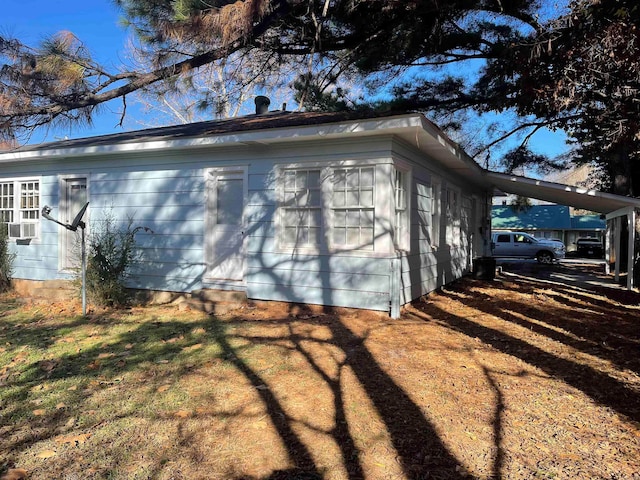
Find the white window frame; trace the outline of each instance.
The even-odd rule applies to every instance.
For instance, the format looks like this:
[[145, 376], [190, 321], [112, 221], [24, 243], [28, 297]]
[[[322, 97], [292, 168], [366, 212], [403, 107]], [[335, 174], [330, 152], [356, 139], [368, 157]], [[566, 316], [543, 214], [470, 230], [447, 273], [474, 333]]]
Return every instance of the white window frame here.
[[461, 194], [460, 190], [456, 187], [452, 185], [448, 185], [446, 191], [446, 242], [449, 246], [460, 246], [460, 226]]
[[[279, 223], [279, 244], [281, 248], [304, 249], [319, 249], [324, 242], [324, 236], [323, 177], [324, 173], [323, 168], [311, 165], [295, 167], [285, 167], [281, 168], [278, 175], [279, 182], [279, 210], [278, 215]], [[295, 217], [301, 218], [306, 217], [303, 223], [288, 224], [288, 219]], [[294, 241], [290, 240], [287, 230], [295, 229]], [[310, 175], [314, 179], [317, 173], [317, 184], [313, 185], [309, 184]], [[301, 183], [304, 173], [305, 183]], [[313, 202], [313, 198], [317, 198], [317, 203]], [[311, 221], [316, 216], [316, 222]], [[311, 241], [314, 236], [316, 241]]]
[[432, 176], [431, 181], [431, 243], [432, 247], [438, 247], [440, 243], [440, 239], [442, 215], [442, 182], [440, 178], [436, 176]]
[[[336, 166], [332, 168], [331, 220], [329, 224], [331, 247], [336, 250], [353, 250], [370, 251], [375, 250], [376, 198], [377, 194], [376, 165], [353, 165], [351, 166]], [[363, 170], [372, 170], [371, 185], [362, 184]], [[358, 185], [349, 185], [347, 179], [354, 171], [358, 172]], [[340, 172], [346, 172], [344, 188], [336, 187], [338, 183]], [[342, 229], [344, 233], [344, 243], [336, 241], [338, 229]], [[363, 241], [363, 236], [371, 229], [371, 239]], [[357, 229], [357, 240], [353, 241], [353, 235]]]
[[[382, 183], [380, 172], [381, 163], [377, 160], [362, 159], [364, 160], [349, 160], [337, 161], [330, 164], [318, 161], [283, 163], [277, 165], [274, 177], [274, 186], [276, 194], [276, 211], [274, 219], [276, 251], [288, 254], [294, 252], [298, 252], [306, 254], [337, 253], [346, 256], [352, 255], [357, 256], [366, 252], [368, 257], [385, 256], [393, 251], [393, 245], [376, 236], [378, 230], [376, 214], [380, 205], [376, 205], [377, 192], [384, 188], [388, 185], [389, 190], [388, 195], [393, 195], [390, 182]], [[334, 238], [335, 213], [336, 209], [349, 207], [338, 207], [334, 210], [334, 172], [341, 170], [349, 170], [356, 168], [373, 168], [373, 201], [370, 209], [373, 216], [373, 245], [337, 245]], [[321, 217], [322, 221], [319, 244], [303, 246], [289, 244], [284, 241], [284, 224], [283, 220], [284, 206], [284, 183], [283, 172], [289, 170], [320, 170]]]
[[[14, 236], [10, 239], [21, 240], [37, 240], [40, 236], [40, 229], [41, 215], [40, 215], [42, 192], [41, 188], [42, 184], [40, 177], [22, 177], [18, 178], [0, 178], [0, 185], [13, 185], [12, 200], [12, 205], [5, 207], [0, 203], [1, 211], [11, 212], [12, 219], [8, 222], [4, 221], [3, 215], [0, 216], [0, 220], [4, 226], [5, 224], [8, 232], [9, 224], [19, 224], [20, 233], [19, 237]], [[33, 229], [33, 235], [22, 236], [24, 225], [28, 225]], [[23, 207], [23, 197], [27, 200], [37, 198], [35, 205]], [[29, 184], [37, 184], [37, 189], [23, 191], [23, 186]], [[0, 201], [8, 198], [0, 193]], [[23, 213], [28, 214], [32, 218], [23, 218]], [[0, 187], [1, 193], [2, 187]]]
[[411, 201], [411, 193], [410, 189], [411, 183], [411, 169], [395, 164], [393, 171], [394, 215], [394, 243], [397, 250], [410, 251], [410, 223]]

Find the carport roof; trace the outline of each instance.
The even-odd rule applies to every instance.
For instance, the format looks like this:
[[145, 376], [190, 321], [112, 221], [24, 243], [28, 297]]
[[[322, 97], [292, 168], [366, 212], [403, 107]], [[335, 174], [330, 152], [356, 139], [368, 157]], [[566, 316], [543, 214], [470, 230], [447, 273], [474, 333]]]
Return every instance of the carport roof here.
[[585, 188], [572, 186], [514, 175], [495, 172], [485, 171], [486, 180], [492, 184], [498, 189], [504, 192], [551, 202], [558, 204], [571, 206], [595, 212], [606, 214], [628, 207], [640, 208], [640, 198], [629, 197], [611, 194]]

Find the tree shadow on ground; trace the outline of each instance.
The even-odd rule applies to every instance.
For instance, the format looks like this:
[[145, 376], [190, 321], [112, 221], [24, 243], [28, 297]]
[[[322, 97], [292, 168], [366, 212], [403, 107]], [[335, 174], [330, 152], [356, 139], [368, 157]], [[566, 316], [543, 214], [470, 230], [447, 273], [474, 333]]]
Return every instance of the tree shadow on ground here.
[[[545, 350], [524, 339], [518, 338], [498, 328], [489, 327], [472, 318], [466, 318], [451, 312], [456, 308], [446, 311], [429, 302], [414, 304], [418, 310], [426, 315], [424, 319], [436, 318], [451, 328], [472, 338], [477, 338], [499, 351], [520, 359], [542, 370], [548, 375], [561, 380], [583, 392], [600, 404], [607, 406], [634, 421], [640, 421], [640, 396], [638, 392], [608, 374], [588, 365], [567, 359]], [[625, 342], [625, 347], [618, 358], [610, 349], [601, 347], [601, 329], [586, 330], [583, 334], [592, 331], [592, 336], [577, 340], [557, 332], [553, 327], [558, 322], [564, 326], [567, 310], [563, 308], [553, 308], [547, 305], [537, 321], [544, 322], [547, 326], [535, 324], [515, 315], [510, 311], [506, 311], [505, 305], [492, 305], [489, 297], [481, 298], [474, 295], [456, 295], [456, 284], [438, 294], [462, 305], [476, 309], [482, 313], [496, 316], [507, 325], [514, 324], [528, 328], [538, 335], [546, 336], [555, 341], [606, 359], [615, 359], [622, 362], [628, 368], [624, 360], [636, 344], [635, 338], [630, 342]], [[607, 328], [614, 328], [614, 322], [607, 323]], [[522, 306], [526, 314], [531, 313], [526, 306]], [[501, 288], [498, 284], [494, 284], [495, 288]]]
[[[307, 306], [292, 306], [290, 316], [286, 318], [260, 321], [275, 326], [287, 328], [288, 334], [275, 337], [255, 337], [239, 336], [253, 344], [280, 344], [284, 341], [292, 345], [291, 349], [301, 355], [310, 367], [330, 389], [334, 411], [334, 426], [326, 432], [333, 440], [340, 451], [343, 465], [350, 479], [367, 479], [360, 458], [361, 454], [351, 432], [352, 426], [347, 417], [343, 375], [347, 371], [353, 372], [383, 422], [397, 455], [397, 460], [406, 478], [410, 479], [435, 478], [468, 478], [464, 473], [465, 469], [443, 444], [433, 426], [407, 394], [380, 366], [378, 361], [366, 346], [367, 334], [359, 335], [350, 330], [330, 308], [324, 308], [321, 314]], [[313, 465], [307, 450], [303, 448], [297, 448], [300, 444], [289, 426], [281, 425], [278, 429], [282, 439], [295, 440], [288, 445], [289, 452], [297, 468], [292, 470], [276, 472], [267, 479], [305, 479], [322, 478], [320, 472], [308, 467]], [[342, 360], [336, 360], [337, 373], [331, 374], [318, 361], [309, 347], [310, 343], [334, 349], [344, 356]], [[322, 340], [301, 334], [293, 327], [296, 323], [308, 327], [313, 325], [328, 328], [331, 333], [330, 338]], [[278, 401], [264, 389], [263, 401], [272, 412], [271, 418], [285, 418], [292, 423], [295, 419], [287, 417]], [[236, 356], [238, 367], [257, 388], [267, 383]], [[244, 475], [237, 479], [248, 480]]]
[[[99, 338], [103, 329], [117, 328], [128, 312], [113, 312], [86, 318], [50, 319], [42, 325], [39, 316], [30, 327], [27, 319], [20, 320], [18, 329], [5, 329], [4, 333], [10, 336], [15, 352], [37, 346], [37, 351], [47, 351], [75, 334], [74, 347], [55, 357], [29, 357], [5, 379], [5, 404], [11, 410], [0, 422], [0, 429], [6, 441], [13, 437], [17, 439], [4, 445], [8, 452], [22, 452], [73, 431], [98, 432], [105, 423], [148, 416], [135, 407], [86, 419], [70, 428], [64, 427], [74, 418], [83, 417], [83, 410], [106, 390], [116, 387], [126, 376], [149, 372], [148, 381], [137, 386], [137, 406], [155, 400], [160, 386], [179, 382], [181, 377], [199, 369], [208, 362], [216, 361], [232, 369], [246, 379], [259, 399], [289, 459], [291, 467], [273, 471], [267, 479], [312, 479], [324, 478], [310, 443], [299, 434], [299, 427], [316, 428], [312, 425], [306, 425], [294, 416], [258, 368], [252, 365], [252, 350], [262, 346], [283, 345], [306, 362], [306, 366], [328, 387], [333, 407], [333, 427], [324, 432], [340, 452], [342, 465], [350, 479], [366, 478], [361, 455], [346, 408], [343, 373], [354, 375], [382, 421], [395, 451], [400, 468], [406, 478], [464, 478], [463, 469], [455, 457], [444, 445], [434, 427], [407, 394], [383, 369], [366, 345], [367, 336], [354, 333], [342, 322], [339, 315], [328, 312], [317, 315], [290, 316], [260, 321], [262, 325], [271, 325], [281, 334], [270, 336], [251, 336], [243, 333], [250, 321], [243, 317], [223, 321], [207, 316], [186, 323], [176, 319], [149, 318], [128, 324], [126, 330], [84, 348], [76, 329], [95, 329]], [[55, 385], [57, 401], [66, 406], [34, 418], [34, 392]], [[329, 372], [311, 349], [313, 343], [336, 352], [337, 375]], [[196, 459], [205, 455], [190, 441], [194, 433], [179, 428], [177, 442]], [[164, 478], [170, 467], [160, 456], [149, 469], [150, 478]], [[321, 326], [332, 333], [328, 338], [318, 339], [303, 332], [308, 326]], [[115, 458], [98, 472], [102, 475], [112, 475], [124, 466]], [[185, 351], [200, 344], [209, 349], [208, 354], [187, 358]], [[56, 468], [60, 471], [72, 468], [74, 460], [58, 457]], [[239, 469], [231, 467], [226, 478], [250, 479]], [[225, 411], [219, 415], [242, 417], [247, 414], [242, 409]], [[204, 413], [191, 417], [200, 419], [203, 429], [213, 415]], [[306, 398], [307, 409], [313, 409], [314, 398]], [[5, 462], [0, 473], [10, 467], [12, 462]], [[201, 329], [203, 334], [197, 338], [191, 333]]]

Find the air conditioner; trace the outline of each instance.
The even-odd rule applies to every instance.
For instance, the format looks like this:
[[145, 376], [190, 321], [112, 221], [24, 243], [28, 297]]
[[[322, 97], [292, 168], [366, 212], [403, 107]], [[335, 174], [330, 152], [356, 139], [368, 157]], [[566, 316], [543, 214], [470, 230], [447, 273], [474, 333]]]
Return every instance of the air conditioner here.
[[37, 227], [37, 223], [8, 223], [8, 234], [9, 238], [14, 239], [31, 239], [36, 237]]

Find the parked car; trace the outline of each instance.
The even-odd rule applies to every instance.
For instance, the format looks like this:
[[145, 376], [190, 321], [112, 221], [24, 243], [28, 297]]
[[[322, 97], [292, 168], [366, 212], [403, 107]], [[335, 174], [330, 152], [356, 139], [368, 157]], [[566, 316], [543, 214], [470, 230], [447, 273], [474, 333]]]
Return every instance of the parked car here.
[[604, 249], [603, 242], [596, 238], [586, 237], [577, 239], [576, 244], [576, 250], [577, 256], [582, 257], [603, 258], [604, 254]]
[[561, 241], [555, 240], [539, 239], [523, 232], [494, 232], [492, 235], [492, 256], [497, 257], [536, 258], [539, 263], [551, 263], [559, 260], [565, 257], [566, 251], [565, 245]]

